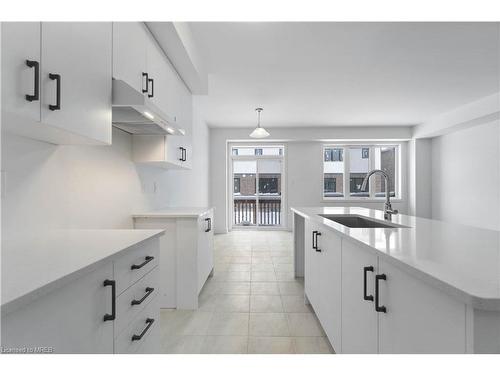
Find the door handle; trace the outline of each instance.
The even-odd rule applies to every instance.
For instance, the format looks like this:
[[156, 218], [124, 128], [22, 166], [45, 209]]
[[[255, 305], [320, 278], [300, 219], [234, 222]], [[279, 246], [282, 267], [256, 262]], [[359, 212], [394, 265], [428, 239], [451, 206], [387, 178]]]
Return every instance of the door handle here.
[[151, 92], [150, 94], [148, 89], [148, 97], [150, 98], [154, 97], [154, 79], [148, 79], [148, 82], [152, 83], [151, 84]]
[[154, 289], [155, 288], [150, 287], [146, 287], [145, 290], [146, 293], [145, 294], [140, 300], [137, 300], [135, 299], [131, 301], [131, 305], [140, 305], [147, 297], [153, 293]]
[[112, 288], [112, 310], [111, 314], [105, 314], [103, 318], [104, 321], [115, 320], [116, 316], [116, 281], [114, 280], [107, 279], [103, 282], [103, 286], [111, 286]]
[[55, 74], [49, 73], [49, 78], [56, 81], [56, 103], [55, 105], [49, 104], [49, 109], [53, 111], [62, 109], [61, 108], [61, 77], [59, 74]]
[[373, 301], [374, 299], [373, 295], [367, 295], [367, 272], [374, 272], [374, 267], [372, 266], [368, 266], [363, 268], [364, 277], [363, 286], [363, 299], [369, 301]]
[[381, 275], [376, 275], [375, 280], [375, 309], [378, 313], [379, 312], [387, 313], [387, 309], [386, 307], [382, 305], [381, 307], [379, 304], [379, 281], [382, 280], [387, 280], [386, 275], [384, 274], [379, 274]]
[[212, 228], [211, 223], [211, 218], [206, 218], [205, 221], [206, 221], [208, 225], [206, 230], [204, 231], [206, 232], [210, 232]]
[[134, 264], [131, 266], [131, 270], [141, 269], [139, 268], [141, 268], [154, 259], [154, 257], [152, 256], [146, 256], [144, 262], [138, 265]]
[[151, 318], [147, 318], [146, 321], [146, 326], [143, 330], [139, 335], [135, 335], [135, 333], [132, 337], [132, 341], [134, 341], [141, 340], [142, 338], [150, 328], [154, 322], [155, 320]]
[[39, 63], [38, 61], [30, 60], [26, 60], [26, 65], [31, 68], [34, 68], [34, 91], [33, 95], [26, 94], [25, 97], [27, 101], [38, 101], [39, 99]]
[[[143, 83], [142, 93], [148, 93], [149, 91], [149, 80], [148, 73], [144, 72], [142, 73]], [[145, 87], [144, 89], [144, 80], [146, 84]]]

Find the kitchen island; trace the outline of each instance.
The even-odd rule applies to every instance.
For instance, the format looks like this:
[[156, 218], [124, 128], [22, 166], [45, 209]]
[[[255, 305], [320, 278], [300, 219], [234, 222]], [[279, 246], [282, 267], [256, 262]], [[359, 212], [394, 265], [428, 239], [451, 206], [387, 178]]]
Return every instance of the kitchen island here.
[[384, 220], [383, 211], [354, 207], [292, 207], [294, 215], [295, 275], [305, 277], [305, 293], [336, 351], [343, 353], [500, 353], [500, 232], [404, 215], [393, 215], [391, 221]]

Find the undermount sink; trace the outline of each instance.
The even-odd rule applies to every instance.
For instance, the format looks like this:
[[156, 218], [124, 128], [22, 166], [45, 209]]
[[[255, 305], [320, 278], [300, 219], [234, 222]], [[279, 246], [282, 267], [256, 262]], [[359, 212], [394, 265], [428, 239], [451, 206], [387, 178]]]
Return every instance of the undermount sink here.
[[387, 222], [376, 220], [362, 216], [356, 215], [338, 215], [318, 214], [327, 219], [338, 223], [347, 227], [354, 228], [410, 228], [403, 225]]

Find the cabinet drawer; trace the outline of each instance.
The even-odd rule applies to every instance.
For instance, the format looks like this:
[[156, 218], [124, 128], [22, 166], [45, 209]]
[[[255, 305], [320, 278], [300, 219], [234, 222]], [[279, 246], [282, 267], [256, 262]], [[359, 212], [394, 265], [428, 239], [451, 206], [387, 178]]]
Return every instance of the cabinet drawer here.
[[159, 239], [155, 238], [137, 246], [130, 250], [114, 262], [114, 273], [117, 284], [117, 296], [125, 290], [140, 279], [158, 265], [159, 251]]
[[[152, 271], [147, 274], [136, 283], [134, 284], [117, 297], [116, 304], [117, 315], [114, 328], [115, 337], [121, 333], [133, 319], [136, 315], [147, 307], [151, 301], [157, 297], [159, 289], [159, 284], [158, 279], [159, 275], [158, 271], [159, 267], [155, 267]], [[131, 304], [133, 300], [135, 304]]]
[[[158, 337], [157, 331], [160, 323], [159, 319], [160, 311], [158, 302], [158, 298], [155, 297], [142, 311], [138, 313], [132, 321], [115, 340], [115, 353], [136, 353], [148, 339], [149, 337], [156, 338]], [[159, 343], [148, 343], [149, 350], [152, 352], [157, 352], [159, 348], [153, 349], [160, 344]], [[151, 324], [147, 322], [148, 319], [155, 319]], [[140, 339], [139, 336], [143, 333], [144, 333]], [[133, 340], [134, 336], [138, 339]]]

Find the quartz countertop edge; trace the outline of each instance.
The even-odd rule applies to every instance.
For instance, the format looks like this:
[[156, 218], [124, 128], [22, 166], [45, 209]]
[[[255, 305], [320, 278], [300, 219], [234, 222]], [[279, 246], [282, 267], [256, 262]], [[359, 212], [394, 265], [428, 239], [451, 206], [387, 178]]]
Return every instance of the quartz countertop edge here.
[[[164, 234], [164, 230], [112, 229], [108, 230], [60, 230], [23, 238], [7, 240], [2, 249], [2, 299], [1, 303], [2, 315], [10, 313], [52, 291], [97, 269], [102, 265], [113, 260], [124, 252], [147, 241], [160, 236]], [[31, 249], [39, 249], [33, 258], [29, 257]], [[72, 254], [68, 249], [74, 249]]]
[[[403, 225], [410, 228], [350, 228], [320, 216], [321, 214], [332, 215], [358, 215], [384, 222], [383, 211], [356, 207], [291, 207], [292, 212], [330, 228], [342, 237], [348, 239], [379, 256], [388, 262], [417, 278], [426, 282], [466, 304], [481, 310], [500, 311], [500, 232], [496, 231], [400, 214], [393, 215], [392, 223]], [[482, 241], [480, 257], [476, 257], [474, 243]], [[470, 265], [470, 267], [456, 267], [461, 264]], [[391, 242], [387, 237], [395, 236]], [[481, 272], [488, 268], [489, 272]], [[453, 247], [460, 247], [457, 251]], [[446, 258], [449, 257], [449, 265]]]
[[168, 208], [145, 212], [137, 212], [132, 215], [133, 218], [169, 218], [188, 217], [192, 217], [194, 218], [202, 216], [206, 214], [211, 210], [213, 210], [213, 207], [179, 207], [177, 208]]

